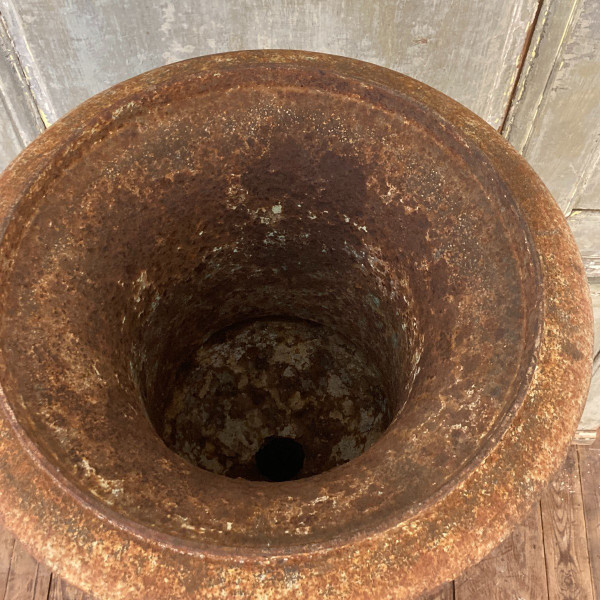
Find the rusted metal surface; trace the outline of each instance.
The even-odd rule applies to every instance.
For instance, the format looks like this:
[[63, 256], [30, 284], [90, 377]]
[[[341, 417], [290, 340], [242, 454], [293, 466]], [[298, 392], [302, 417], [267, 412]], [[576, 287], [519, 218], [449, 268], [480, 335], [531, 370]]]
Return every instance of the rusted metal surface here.
[[[167, 66], [128, 81], [89, 100], [39, 137], [0, 178], [2, 215], [0, 336], [2, 401], [0, 428], [0, 510], [6, 524], [41, 558], [75, 584], [107, 598], [411, 598], [455, 576], [497, 544], [523, 515], [561, 462], [581, 412], [590, 372], [591, 310], [581, 261], [562, 215], [539, 179], [501, 137], [468, 110], [427, 86], [381, 67], [337, 57], [290, 51], [259, 51], [212, 56]], [[251, 457], [268, 436], [298, 437], [306, 454], [303, 469], [290, 481], [261, 481]]]
[[359, 350], [338, 334], [316, 323], [279, 318], [242, 323], [219, 333], [200, 347], [193, 359], [182, 369], [168, 406], [156, 428], [167, 445], [193, 463], [215, 473], [255, 480], [265, 479], [257, 468], [255, 457], [265, 439], [274, 436], [292, 438], [303, 446], [305, 461], [298, 477], [311, 476], [348, 461], [365, 451], [384, 431], [392, 417], [381, 382], [381, 375]]

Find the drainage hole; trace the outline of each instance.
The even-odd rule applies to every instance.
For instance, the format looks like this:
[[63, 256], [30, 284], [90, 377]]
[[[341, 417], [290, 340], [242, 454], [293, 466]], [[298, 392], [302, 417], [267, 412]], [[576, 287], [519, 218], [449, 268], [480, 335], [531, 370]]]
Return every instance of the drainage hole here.
[[291, 438], [276, 436], [270, 436], [265, 439], [255, 456], [256, 465], [262, 476], [269, 480], [278, 482], [290, 480], [296, 476], [303, 467], [305, 455], [301, 444]]

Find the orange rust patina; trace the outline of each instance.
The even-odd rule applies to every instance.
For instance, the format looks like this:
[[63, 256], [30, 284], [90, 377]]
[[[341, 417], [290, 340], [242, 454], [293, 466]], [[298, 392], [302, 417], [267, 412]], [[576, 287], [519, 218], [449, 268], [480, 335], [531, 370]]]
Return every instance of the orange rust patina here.
[[494, 130], [462, 106], [424, 84], [383, 68], [346, 58], [294, 51], [251, 51], [193, 59], [148, 72], [97, 95], [64, 117], [26, 149], [1, 176], [0, 359], [0, 512], [4, 522], [37, 556], [73, 583], [103, 599], [282, 598], [415, 598], [482, 558], [521, 519], [563, 459], [581, 412], [590, 373], [591, 311], [582, 263], [561, 212], [532, 169]]

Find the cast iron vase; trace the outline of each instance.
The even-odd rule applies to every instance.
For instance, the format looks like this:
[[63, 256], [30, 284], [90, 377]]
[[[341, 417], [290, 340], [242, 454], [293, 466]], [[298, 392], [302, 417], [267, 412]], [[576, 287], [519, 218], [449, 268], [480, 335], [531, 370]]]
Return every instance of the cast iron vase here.
[[197, 58], [145, 73], [91, 98], [48, 129], [9, 166], [0, 179], [0, 513], [2, 521], [37, 557], [74, 584], [104, 600], [223, 598], [416, 598], [482, 558], [520, 521], [562, 461], [579, 419], [588, 386], [591, 360], [591, 309], [581, 260], [562, 214], [536, 174], [500, 135], [467, 109], [424, 84], [384, 68], [346, 58], [296, 51], [252, 51]]

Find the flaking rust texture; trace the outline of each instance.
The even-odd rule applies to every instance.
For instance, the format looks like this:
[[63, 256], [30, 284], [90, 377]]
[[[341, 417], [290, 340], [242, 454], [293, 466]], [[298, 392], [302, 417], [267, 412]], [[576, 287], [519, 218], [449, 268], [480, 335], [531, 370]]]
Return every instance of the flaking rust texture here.
[[[223, 598], [416, 598], [484, 556], [521, 518], [562, 461], [583, 406], [591, 363], [591, 310], [581, 261], [562, 215], [535, 173], [498, 134], [466, 109], [427, 86], [389, 70], [345, 58], [295, 51], [255, 51], [211, 56], [170, 65], [129, 80], [87, 101], [39, 137], [0, 177], [0, 385], [0, 515], [35, 554], [75, 584], [105, 600]], [[303, 469], [287, 481], [265, 481], [257, 469], [256, 451], [274, 435], [292, 439], [305, 449]]]
[[202, 345], [188, 365], [184, 365], [165, 413], [161, 436], [171, 448], [194, 464], [216, 473], [249, 479], [262, 479], [255, 462], [255, 456], [264, 440], [272, 436], [287, 437], [299, 441], [305, 452], [305, 462], [297, 477], [308, 477], [348, 461], [362, 453], [378, 438], [389, 423], [391, 411], [386, 410], [385, 394], [380, 382], [381, 376], [346, 339], [312, 322], [277, 319], [262, 320], [242, 324], [222, 332]]

